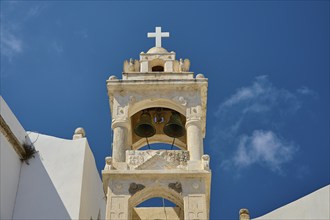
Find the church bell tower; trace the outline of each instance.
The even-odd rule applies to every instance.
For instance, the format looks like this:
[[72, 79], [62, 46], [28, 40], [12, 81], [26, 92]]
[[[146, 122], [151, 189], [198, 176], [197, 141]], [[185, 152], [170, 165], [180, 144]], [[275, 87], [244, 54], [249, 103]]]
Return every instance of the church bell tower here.
[[[112, 118], [113, 139], [112, 148], [112, 157], [107, 157], [105, 167], [102, 173], [104, 189], [107, 201], [106, 210], [106, 219], [183, 219], [198, 219], [202, 220], [209, 219], [211, 172], [209, 166], [210, 156], [203, 154], [203, 140], [205, 136], [207, 91], [208, 82], [202, 73], [194, 77], [194, 73], [189, 71], [190, 63], [188, 59], [182, 59], [176, 60], [176, 52], [169, 52], [161, 46], [162, 37], [169, 37], [169, 32], [161, 32], [161, 27], [156, 27], [155, 33], [148, 33], [148, 37], [154, 37], [157, 45], [146, 52], [141, 52], [139, 61], [131, 59], [124, 62], [124, 68], [121, 80], [112, 75], [107, 81], [107, 86]], [[169, 207], [164, 209], [149, 207], [139, 210], [138, 204], [156, 197], [161, 197], [174, 203], [177, 207]]]

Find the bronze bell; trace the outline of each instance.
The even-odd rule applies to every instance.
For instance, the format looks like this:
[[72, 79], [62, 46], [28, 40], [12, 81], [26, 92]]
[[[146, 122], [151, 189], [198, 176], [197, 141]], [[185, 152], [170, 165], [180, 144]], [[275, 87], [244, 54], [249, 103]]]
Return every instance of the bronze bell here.
[[185, 129], [182, 123], [181, 117], [180, 117], [179, 113], [175, 112], [172, 112], [172, 114], [167, 124], [164, 125], [163, 131], [166, 135], [171, 137], [174, 138], [182, 137], [185, 133]]
[[153, 124], [152, 125], [152, 120], [151, 115], [147, 112], [143, 112], [140, 117], [140, 119], [138, 123], [136, 125], [134, 129], [135, 134], [139, 136], [139, 137], [143, 137], [147, 138], [152, 136], [155, 135], [156, 131], [156, 130]]

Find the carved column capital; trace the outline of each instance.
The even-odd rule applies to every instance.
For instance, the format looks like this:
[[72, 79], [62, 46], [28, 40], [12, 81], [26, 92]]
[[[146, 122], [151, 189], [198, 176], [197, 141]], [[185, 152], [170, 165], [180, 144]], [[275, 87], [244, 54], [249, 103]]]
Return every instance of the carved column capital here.
[[112, 129], [115, 129], [117, 127], [122, 127], [129, 128], [130, 122], [129, 118], [125, 118], [127, 117], [123, 118], [117, 118], [112, 120]]
[[201, 118], [196, 116], [192, 116], [192, 117], [186, 119], [186, 125], [185, 123], [186, 130], [189, 126], [194, 125], [200, 128], [202, 127], [202, 123]]

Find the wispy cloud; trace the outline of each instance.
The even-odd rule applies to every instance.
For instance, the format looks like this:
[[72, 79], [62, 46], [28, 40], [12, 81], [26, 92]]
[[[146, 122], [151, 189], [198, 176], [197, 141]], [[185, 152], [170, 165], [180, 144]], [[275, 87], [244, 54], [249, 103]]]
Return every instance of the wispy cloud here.
[[27, 12], [27, 16], [31, 17], [35, 17], [41, 14], [43, 10], [47, 8], [48, 6], [45, 2], [44, 3], [36, 5], [33, 6], [29, 8]]
[[29, 21], [31, 18], [39, 16], [43, 10], [47, 7], [47, 3], [38, 3], [36, 4], [32, 3], [30, 8], [21, 7], [21, 4], [17, 1], [7, 1], [1, 5], [5, 8], [1, 14], [1, 20], [2, 26], [1, 24], [0, 34], [1, 56], [5, 57], [11, 62], [14, 57], [24, 52], [25, 47], [24, 46], [24, 36], [22, 30], [25, 23]]
[[298, 94], [312, 96], [312, 97], [317, 98], [318, 96], [316, 92], [305, 86], [303, 86], [299, 88], [298, 87], [297, 92]]
[[299, 145], [290, 140], [286, 140], [281, 134], [283, 128], [289, 120], [292, 117], [303, 107], [303, 98], [307, 95], [317, 93], [307, 87], [302, 87], [294, 91], [292, 91], [274, 86], [267, 76], [258, 76], [251, 85], [242, 87], [238, 89], [229, 97], [219, 104], [218, 108], [214, 115], [217, 121], [213, 130], [212, 145], [226, 146], [222, 148], [222, 155], [226, 154], [221, 165], [222, 168], [239, 170], [250, 167], [254, 165], [259, 165], [277, 173], [283, 174], [283, 167], [288, 163], [294, 159], [295, 154], [299, 149]]
[[64, 49], [62, 44], [56, 41], [54, 41], [51, 45], [50, 47], [51, 49], [52, 50], [59, 54], [61, 54], [64, 50]]
[[6, 30], [2, 30], [0, 34], [1, 42], [0, 40], [1, 50], [1, 55], [6, 57], [11, 61], [14, 56], [22, 52], [23, 50], [23, 46], [22, 39], [21, 39], [10, 32]]
[[293, 142], [289, 142], [281, 138], [272, 131], [255, 130], [251, 136], [243, 135], [240, 137], [239, 144], [234, 156], [233, 161], [233, 165], [239, 168], [245, 168], [250, 166], [254, 164], [259, 164], [264, 165], [271, 169], [272, 171], [282, 173], [282, 164], [289, 162], [293, 157], [298, 148]]
[[297, 98], [295, 94], [287, 90], [278, 88], [273, 86], [271, 82], [269, 81], [267, 76], [259, 76], [251, 86], [239, 88], [234, 94], [220, 105], [215, 115], [219, 118], [222, 114], [226, 114], [230, 110], [235, 107], [240, 107], [242, 114], [251, 113], [259, 113], [268, 112], [274, 109], [279, 107], [283, 110], [287, 112], [294, 112], [298, 110], [301, 106], [300, 102]]
[[74, 32], [74, 33], [84, 39], [87, 39], [89, 37], [88, 32], [86, 29], [83, 29], [79, 30]]

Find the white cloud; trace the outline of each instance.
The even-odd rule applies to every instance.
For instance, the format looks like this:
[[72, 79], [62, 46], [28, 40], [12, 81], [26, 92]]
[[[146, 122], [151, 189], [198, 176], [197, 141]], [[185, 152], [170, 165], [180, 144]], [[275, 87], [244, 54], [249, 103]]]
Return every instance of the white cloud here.
[[47, 6], [44, 2], [43, 4], [37, 5], [30, 7], [28, 11], [27, 12], [27, 16], [30, 17], [34, 17], [40, 15], [41, 13]]
[[74, 33], [84, 39], [87, 39], [89, 37], [88, 32], [86, 29], [83, 29], [79, 30], [74, 32]]
[[52, 50], [59, 54], [61, 54], [64, 50], [63, 45], [60, 43], [56, 41], [54, 41], [50, 46]]
[[4, 30], [2, 30], [0, 34], [1, 38], [1, 43], [0, 41], [1, 47], [1, 55], [5, 56], [6, 57], [10, 60], [12, 59], [12, 57], [22, 52], [23, 50], [23, 45], [22, 40], [13, 34], [8, 31]]
[[315, 98], [317, 98], [317, 93], [309, 88], [305, 86], [300, 87], [298, 90], [297, 88], [297, 93], [302, 95], [306, 95], [313, 96]]
[[227, 112], [233, 108], [238, 107], [241, 109], [241, 113], [245, 114], [248, 113], [259, 113], [271, 111], [275, 108], [279, 108], [283, 111], [290, 112], [294, 112], [300, 108], [301, 104], [297, 98], [295, 94], [287, 90], [274, 87], [268, 79], [266, 75], [257, 77], [255, 81], [251, 86], [239, 88], [235, 93], [221, 104], [216, 112], [216, 116], [219, 117]]
[[[265, 168], [278, 173], [283, 173], [283, 166], [293, 160], [295, 155], [299, 148], [297, 144], [290, 140], [286, 140], [281, 136], [282, 130], [287, 128], [287, 124], [296, 114], [303, 105], [308, 95], [316, 94], [314, 91], [306, 87], [291, 91], [284, 88], [277, 87], [271, 83], [267, 76], [260, 76], [255, 78], [254, 82], [250, 85], [239, 88], [219, 105], [217, 110], [214, 114], [216, 120], [211, 141], [212, 145], [218, 146], [219, 145], [223, 146], [220, 156], [222, 159], [221, 168], [229, 170], [251, 167], [252, 165], [259, 164]], [[215, 153], [219, 151], [214, 149]]]
[[282, 172], [282, 166], [286, 163], [290, 161], [293, 157], [298, 148], [293, 142], [289, 142], [281, 138], [272, 131], [255, 130], [251, 136], [245, 135], [241, 136], [237, 150], [233, 159], [233, 164], [240, 168], [248, 167], [255, 164], [259, 164], [265, 166], [269, 168], [275, 172]]
[[33, 3], [34, 5], [28, 8], [22, 7], [19, 1], [8, 1], [2, 6], [5, 8], [0, 15], [1, 19], [0, 42], [1, 50], [1, 56], [6, 57], [10, 62], [17, 55], [23, 52], [24, 47], [24, 32], [22, 31], [25, 24], [27, 22], [32, 18], [34, 18], [40, 15], [42, 11], [46, 8], [48, 3]]

